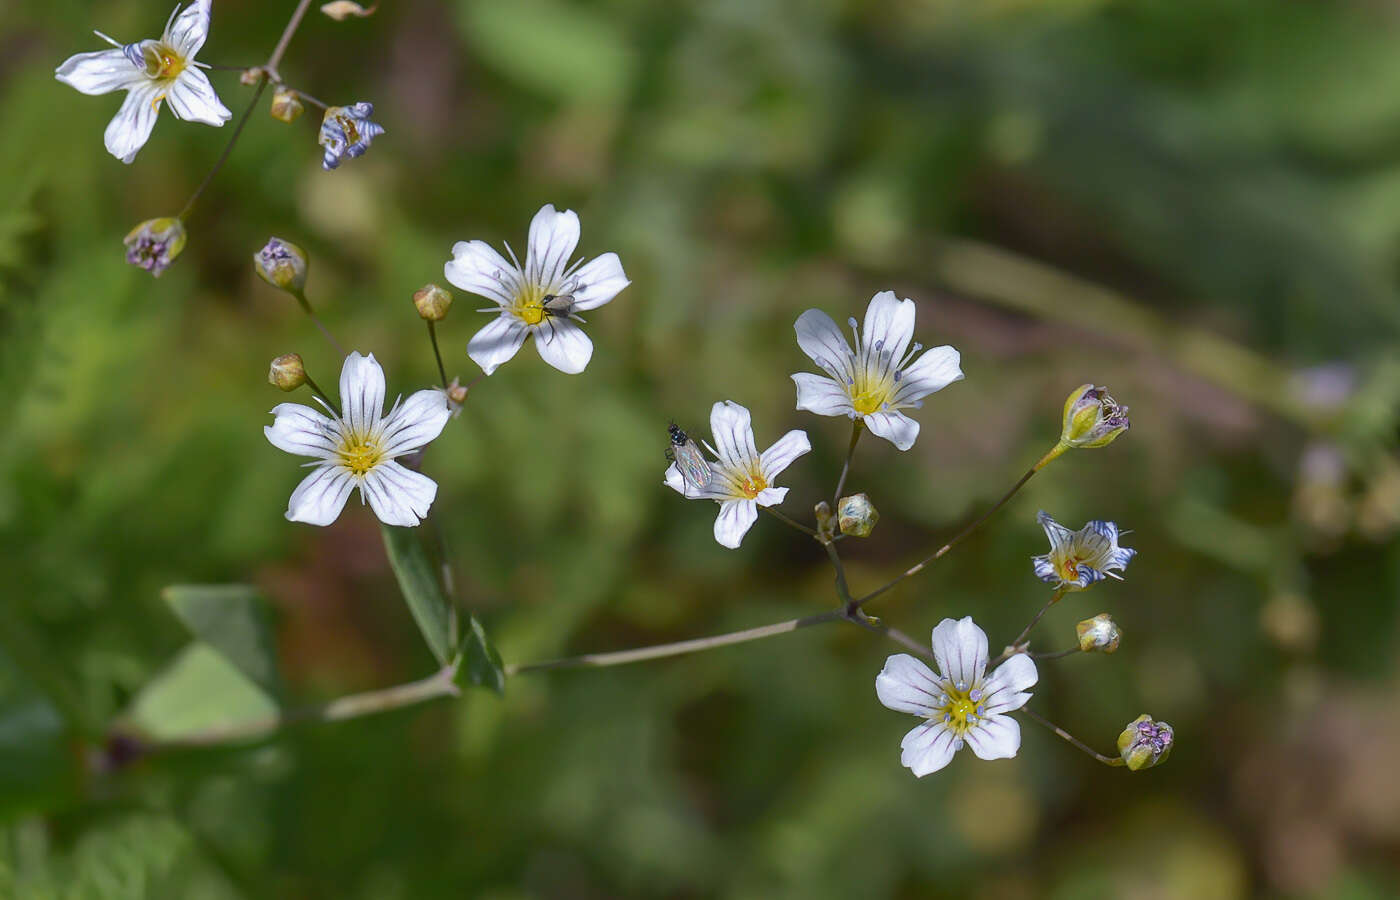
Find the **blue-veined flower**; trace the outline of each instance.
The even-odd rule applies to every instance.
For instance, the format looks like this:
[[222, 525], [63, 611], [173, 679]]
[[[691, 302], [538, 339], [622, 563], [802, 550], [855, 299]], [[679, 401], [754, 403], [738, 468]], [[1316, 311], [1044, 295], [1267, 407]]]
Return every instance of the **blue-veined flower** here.
[[148, 39], [124, 45], [97, 31], [98, 36], [112, 44], [115, 49], [82, 53], [70, 57], [56, 69], [55, 78], [86, 94], [97, 95], [119, 90], [128, 92], [123, 104], [104, 132], [105, 145], [112, 155], [129, 164], [150, 136], [162, 101], [166, 101], [177, 118], [221, 127], [231, 116], [194, 58], [208, 36], [211, 0], [197, 0], [182, 10], [177, 5], [160, 39]]
[[715, 500], [721, 506], [714, 527], [714, 536], [718, 543], [730, 549], [737, 549], [746, 533], [757, 518], [759, 506], [773, 506], [782, 502], [789, 489], [773, 487], [774, 479], [800, 456], [810, 451], [811, 446], [805, 431], [791, 430], [760, 455], [756, 449], [749, 410], [731, 400], [714, 404], [711, 415], [711, 425], [716, 446], [705, 446], [718, 459], [709, 463], [710, 477], [706, 486], [698, 487], [685, 478], [675, 462], [667, 468], [664, 483], [689, 499]]
[[498, 315], [469, 341], [467, 353], [489, 375], [518, 352], [526, 337], [531, 335], [543, 361], [569, 375], [583, 372], [592, 356], [593, 344], [577, 323], [583, 321], [577, 314], [605, 305], [629, 284], [616, 253], [608, 252], [586, 264], [582, 259], [569, 264], [582, 232], [577, 214], [570, 210], [559, 212], [551, 205], [544, 205], [532, 219], [523, 267], [508, 244], [510, 262], [481, 240], [457, 242], [453, 248], [453, 259], [445, 264], [445, 276], [454, 286], [496, 302], [497, 307], [480, 310]]
[[856, 342], [854, 351], [834, 321], [821, 310], [809, 309], [794, 323], [799, 347], [827, 374], [800, 373], [791, 375], [797, 387], [797, 408], [821, 415], [857, 417], [875, 434], [889, 441], [902, 451], [913, 446], [921, 426], [899, 410], [922, 407], [922, 398], [962, 378], [959, 352], [951, 346], [934, 347], [916, 358], [923, 345], [915, 343], [910, 351], [916, 313], [914, 300], [898, 300], [892, 291], [877, 293], [868, 306], [863, 329], [858, 329], [854, 318], [848, 319]]
[[876, 680], [877, 697], [889, 709], [918, 715], [928, 720], [907, 733], [902, 742], [902, 763], [920, 777], [944, 768], [963, 745], [969, 746], [977, 757], [988, 760], [1015, 757], [1021, 743], [1019, 724], [1007, 714], [1024, 706], [1031, 696], [1027, 689], [1037, 684], [1038, 674], [1033, 661], [1024, 653], [1015, 654], [987, 675], [988, 639], [969, 616], [960, 620], [944, 619], [932, 632], [932, 649], [938, 672], [908, 653], [890, 656]]
[[1116, 572], [1122, 572], [1138, 551], [1118, 546], [1120, 531], [1115, 523], [1097, 520], [1088, 522], [1080, 531], [1073, 531], [1059, 524], [1042, 510], [1037, 517], [1050, 542], [1050, 553], [1033, 557], [1034, 574], [1042, 580], [1069, 591], [1082, 590], [1106, 577], [1121, 578]]
[[374, 113], [373, 103], [363, 101], [343, 106], [334, 106], [326, 109], [317, 140], [324, 149], [322, 165], [324, 170], [330, 171], [336, 168], [346, 159], [358, 158], [366, 152], [374, 138], [385, 133], [385, 129], [368, 118]]
[[342, 415], [328, 415], [305, 405], [284, 403], [274, 407], [275, 423], [263, 429], [271, 444], [294, 455], [314, 457], [313, 470], [292, 493], [285, 516], [290, 520], [328, 526], [337, 519], [354, 487], [380, 520], [389, 525], [415, 526], [426, 516], [438, 490], [433, 480], [396, 462], [394, 458], [414, 452], [438, 437], [449, 418], [448, 404], [441, 390], [421, 390], [396, 402], [386, 415], [381, 411], [385, 393], [384, 371], [374, 357], [352, 352], [345, 360], [339, 382]]

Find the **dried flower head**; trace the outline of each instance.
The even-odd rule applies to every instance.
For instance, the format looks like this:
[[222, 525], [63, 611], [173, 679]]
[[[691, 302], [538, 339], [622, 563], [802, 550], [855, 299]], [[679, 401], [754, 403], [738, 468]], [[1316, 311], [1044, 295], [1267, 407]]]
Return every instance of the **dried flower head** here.
[[368, 118], [374, 113], [373, 103], [358, 102], [345, 106], [330, 106], [325, 112], [319, 135], [319, 143], [325, 148], [322, 165], [326, 171], [334, 170], [347, 158], [357, 158], [366, 152], [374, 138], [385, 133], [385, 129]]
[[1174, 731], [1167, 723], [1153, 720], [1149, 715], [1143, 714], [1128, 725], [1118, 738], [1117, 744], [1121, 757], [1129, 769], [1134, 771], [1155, 766], [1165, 761], [1169, 755], [1174, 741]]
[[1070, 394], [1065, 403], [1061, 441], [1067, 447], [1084, 449], [1104, 447], [1129, 428], [1128, 407], [1117, 404], [1107, 392], [1107, 388], [1084, 384]]
[[163, 217], [144, 221], [131, 230], [123, 240], [126, 247], [126, 261], [148, 271], [157, 278], [182, 251], [186, 243], [187, 234], [182, 221], [175, 217]]
[[1079, 649], [1083, 652], [1101, 651], [1107, 654], [1115, 652], [1121, 640], [1121, 629], [1108, 613], [1101, 613], [1091, 618], [1080, 621], [1076, 626]]
[[256, 272], [264, 281], [281, 290], [297, 295], [303, 293], [308, 273], [308, 259], [304, 250], [297, 245], [272, 236], [265, 245], [253, 257]]

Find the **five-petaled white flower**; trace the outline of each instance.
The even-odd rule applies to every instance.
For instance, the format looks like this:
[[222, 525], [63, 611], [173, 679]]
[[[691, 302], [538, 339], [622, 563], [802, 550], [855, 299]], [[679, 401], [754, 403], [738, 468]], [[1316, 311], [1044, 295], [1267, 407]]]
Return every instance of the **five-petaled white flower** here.
[[1034, 574], [1042, 580], [1069, 591], [1079, 591], [1106, 577], [1121, 578], [1114, 570], [1121, 572], [1136, 554], [1137, 550], [1118, 546], [1119, 530], [1114, 522], [1092, 520], [1078, 531], [1073, 531], [1058, 523], [1044, 511], [1040, 511], [1037, 517], [1050, 542], [1050, 553], [1033, 557]]
[[711, 425], [716, 447], [704, 445], [718, 460], [710, 464], [711, 475], [707, 485], [699, 487], [687, 481], [674, 461], [665, 472], [665, 484], [690, 499], [707, 499], [717, 501], [721, 507], [714, 526], [714, 536], [718, 543], [730, 549], [738, 549], [745, 534], [757, 519], [759, 506], [773, 506], [782, 502], [789, 489], [773, 487], [773, 480], [798, 457], [810, 451], [811, 446], [805, 431], [791, 430], [760, 455], [756, 450], [749, 409], [731, 401], [714, 403], [711, 415]]
[[374, 357], [352, 352], [345, 360], [339, 384], [343, 414], [327, 416], [305, 405], [281, 403], [271, 411], [276, 417], [274, 424], [263, 429], [271, 444], [292, 454], [315, 457], [314, 471], [299, 484], [290, 497], [286, 518], [322, 526], [336, 521], [352, 489], [358, 486], [362, 502], [367, 501], [379, 519], [389, 525], [415, 526], [426, 516], [438, 489], [433, 480], [396, 462], [395, 458], [413, 452], [438, 437], [450, 415], [442, 391], [421, 389], [404, 400], [399, 397], [386, 415], [381, 412], [385, 393], [384, 371]]
[[821, 415], [861, 418], [870, 431], [903, 451], [911, 448], [919, 432], [919, 424], [898, 410], [922, 407], [921, 398], [963, 378], [959, 352], [951, 346], [934, 347], [915, 359], [922, 345], [917, 343], [906, 354], [913, 336], [916, 310], [913, 300], [898, 300], [892, 291], [884, 291], [873, 296], [866, 313], [862, 334], [853, 317], [848, 320], [857, 342], [854, 352], [834, 320], [816, 308], [805, 311], [794, 324], [799, 346], [829, 377], [808, 373], [792, 374], [797, 387], [797, 408]]
[[572, 210], [558, 211], [551, 205], [544, 205], [531, 221], [524, 267], [507, 244], [511, 263], [482, 240], [457, 242], [453, 248], [453, 259], [444, 265], [445, 277], [455, 286], [493, 301], [500, 307], [481, 310], [499, 315], [470, 340], [467, 353], [488, 375], [515, 355], [528, 335], [534, 335], [536, 348], [546, 363], [569, 375], [583, 372], [592, 356], [592, 342], [576, 323], [582, 321], [578, 314], [604, 305], [629, 284], [616, 253], [608, 252], [586, 264], [582, 259], [569, 264], [581, 234], [578, 216]]
[[969, 616], [960, 620], [945, 619], [932, 631], [932, 649], [938, 672], [931, 670], [924, 662], [908, 654], [891, 655], [876, 680], [877, 697], [887, 708], [920, 716], [928, 720], [905, 734], [901, 762], [920, 777], [944, 768], [966, 743], [981, 760], [1015, 757], [1020, 745], [1020, 725], [1007, 714], [1022, 707], [1032, 695], [1026, 690], [1036, 684], [1039, 675], [1032, 660], [1022, 652], [1012, 656], [987, 676], [988, 639]]
[[176, 118], [220, 127], [232, 117], [230, 111], [222, 104], [205, 74], [200, 70], [194, 58], [208, 36], [211, 0], [196, 0], [181, 11], [177, 5], [160, 39], [148, 39], [124, 45], [101, 33], [96, 33], [117, 48], [73, 55], [55, 70], [56, 78], [85, 94], [97, 95], [123, 89], [129, 93], [104, 133], [105, 143], [110, 153], [125, 163], [131, 163], [151, 133], [162, 100], [167, 101]]

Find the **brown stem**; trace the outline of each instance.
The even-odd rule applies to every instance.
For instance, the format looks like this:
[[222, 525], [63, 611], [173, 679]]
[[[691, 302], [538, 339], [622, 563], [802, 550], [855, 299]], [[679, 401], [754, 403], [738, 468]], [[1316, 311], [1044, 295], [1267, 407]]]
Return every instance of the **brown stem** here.
[[1027, 707], [1022, 707], [1019, 712], [1031, 718], [1083, 752], [1104, 764], [1113, 767], [1121, 767], [1126, 764], [1121, 757], [1110, 757], [1099, 753], [1064, 730]]
[[300, 0], [271, 54], [264, 66], [272, 76], [280, 80], [277, 70], [291, 40], [298, 28], [312, 0]]

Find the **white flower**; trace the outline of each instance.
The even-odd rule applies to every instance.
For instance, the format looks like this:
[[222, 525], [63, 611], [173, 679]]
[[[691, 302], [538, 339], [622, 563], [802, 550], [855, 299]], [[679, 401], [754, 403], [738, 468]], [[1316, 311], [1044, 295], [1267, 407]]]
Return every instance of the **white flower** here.
[[905, 734], [901, 762], [920, 777], [944, 768], [966, 743], [980, 759], [1014, 758], [1020, 747], [1020, 725], [1007, 714], [1022, 707], [1032, 695], [1025, 690], [1036, 684], [1039, 675], [1033, 662], [1026, 654], [1015, 654], [984, 678], [989, 656], [986, 634], [968, 616], [960, 620], [944, 619], [932, 632], [932, 646], [937, 674], [919, 659], [907, 654], [891, 655], [876, 680], [877, 697], [887, 708], [924, 717], [927, 721]]
[[858, 346], [854, 352], [833, 320], [819, 309], [806, 310], [795, 323], [798, 345], [830, 378], [806, 372], [792, 375], [797, 387], [797, 408], [821, 415], [860, 417], [871, 432], [893, 443], [901, 451], [911, 449], [919, 432], [919, 424], [898, 410], [922, 407], [921, 398], [963, 378], [958, 350], [946, 345], [930, 349], [916, 360], [914, 356], [923, 348], [918, 343], [906, 354], [913, 335], [916, 309], [913, 300], [898, 300], [892, 291], [877, 293], [868, 306], [862, 335], [853, 317], [848, 320]]
[[314, 471], [293, 490], [286, 515], [289, 520], [328, 526], [338, 517], [352, 489], [358, 487], [362, 502], [367, 501], [379, 519], [389, 525], [415, 526], [426, 516], [438, 489], [431, 479], [396, 462], [394, 458], [413, 452], [439, 436], [450, 414], [442, 391], [421, 389], [403, 402], [401, 396], [386, 415], [381, 413], [385, 390], [384, 372], [374, 357], [352, 352], [345, 360], [339, 383], [343, 416], [328, 416], [303, 404], [281, 403], [271, 411], [277, 419], [263, 430], [272, 445], [295, 455], [315, 457]]
[[194, 57], [208, 37], [211, 0], [196, 0], [182, 11], [177, 5], [160, 39], [149, 39], [123, 45], [100, 32], [96, 33], [117, 48], [74, 55], [55, 70], [56, 78], [85, 94], [96, 95], [124, 89], [129, 94], [105, 131], [105, 144], [110, 153], [125, 163], [131, 163], [151, 133], [162, 100], [167, 101], [176, 118], [220, 127], [232, 117], [230, 111], [221, 103], [206, 75], [198, 69]]
[[512, 249], [510, 263], [483, 241], [458, 242], [453, 248], [453, 259], [444, 265], [445, 277], [455, 286], [493, 301], [500, 307], [481, 310], [499, 315], [470, 340], [467, 353], [488, 375], [516, 354], [527, 335], [534, 335], [536, 348], [546, 363], [569, 375], [583, 372], [592, 356], [592, 343], [577, 324], [579, 313], [604, 305], [629, 284], [616, 254], [609, 252], [586, 264], [581, 260], [568, 264], [580, 238], [580, 222], [574, 211], [557, 212], [551, 204], [543, 206], [530, 224], [525, 264], [522, 268]]
[[1080, 531], [1072, 531], [1058, 523], [1044, 511], [1040, 511], [1037, 517], [1051, 544], [1048, 554], [1033, 557], [1033, 569], [1039, 579], [1070, 591], [1080, 591], [1107, 577], [1122, 580], [1113, 570], [1123, 571], [1136, 553], [1135, 549], [1118, 547], [1119, 529], [1115, 523], [1097, 520], [1088, 522]]
[[760, 455], [756, 450], [749, 411], [731, 400], [714, 404], [711, 415], [711, 425], [717, 449], [706, 444], [706, 448], [719, 459], [710, 464], [711, 476], [707, 486], [697, 487], [686, 480], [674, 462], [666, 470], [664, 483], [689, 499], [709, 499], [718, 502], [721, 508], [714, 527], [714, 538], [724, 547], [737, 549], [746, 533], [757, 518], [759, 506], [773, 506], [782, 502], [789, 489], [773, 487], [773, 480], [798, 457], [810, 451], [811, 446], [805, 431], [791, 430]]

